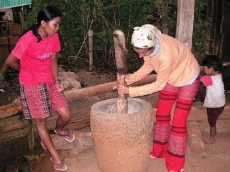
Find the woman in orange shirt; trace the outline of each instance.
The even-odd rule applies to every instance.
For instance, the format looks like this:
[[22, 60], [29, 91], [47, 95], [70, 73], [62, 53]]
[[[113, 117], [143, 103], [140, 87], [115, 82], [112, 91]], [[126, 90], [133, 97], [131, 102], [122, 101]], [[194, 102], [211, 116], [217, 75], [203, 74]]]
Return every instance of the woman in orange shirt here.
[[[199, 83], [199, 79], [200, 67], [197, 61], [189, 49], [182, 43], [176, 39], [167, 35], [163, 34], [154, 26], [149, 24], [146, 24], [140, 27], [135, 27], [133, 33], [131, 42], [134, 50], [139, 56], [139, 57], [144, 59], [144, 63], [141, 68], [132, 74], [118, 76], [118, 80], [124, 76], [128, 86], [129, 85], [142, 79], [153, 71], [157, 72], [157, 77], [155, 82], [146, 85], [135, 87], [118, 86], [118, 94], [128, 94], [132, 97], [147, 95], [160, 91], [158, 103], [158, 108], [156, 114], [156, 122], [153, 143], [153, 149], [150, 154], [150, 158], [165, 158], [166, 166], [169, 172], [178, 172], [183, 170], [185, 158], [186, 150], [187, 133], [186, 126], [188, 116], [190, 112], [193, 101], [198, 89]], [[170, 113], [175, 102], [176, 104], [172, 117]]]

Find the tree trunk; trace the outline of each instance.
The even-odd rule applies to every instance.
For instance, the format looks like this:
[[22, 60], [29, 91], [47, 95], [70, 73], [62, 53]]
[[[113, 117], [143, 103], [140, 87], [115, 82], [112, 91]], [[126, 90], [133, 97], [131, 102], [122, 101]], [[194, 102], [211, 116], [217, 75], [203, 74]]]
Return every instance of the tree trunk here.
[[176, 38], [178, 39], [182, 42], [191, 50], [192, 46], [193, 25], [194, 17], [194, 12], [195, 0], [178, 0], [178, 8], [177, 21], [177, 25]]

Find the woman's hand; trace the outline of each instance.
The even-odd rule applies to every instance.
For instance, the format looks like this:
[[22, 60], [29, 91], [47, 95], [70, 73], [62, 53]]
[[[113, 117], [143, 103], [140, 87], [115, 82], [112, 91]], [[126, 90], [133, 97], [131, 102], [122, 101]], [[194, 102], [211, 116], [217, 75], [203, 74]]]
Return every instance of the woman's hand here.
[[124, 95], [125, 94], [129, 94], [129, 87], [125, 86], [118, 85], [117, 90], [118, 90], [118, 94]]
[[126, 83], [130, 83], [131, 81], [131, 74], [127, 74], [126, 76], [125, 74], [125, 79]]
[[121, 74], [117, 73], [117, 81], [119, 82], [121, 78], [125, 77], [123, 78], [125, 78], [125, 82], [129, 83], [131, 79], [131, 74]]
[[58, 80], [56, 80], [54, 84], [55, 84], [55, 85], [58, 90], [58, 92], [60, 92], [64, 91], [64, 85]]
[[126, 83], [129, 79], [129, 75], [127, 73], [126, 75], [122, 74], [120, 75], [118, 72], [117, 74], [117, 79], [118, 83], [119, 83], [117, 88], [118, 92], [118, 94], [122, 95], [129, 94], [129, 86], [128, 88]]

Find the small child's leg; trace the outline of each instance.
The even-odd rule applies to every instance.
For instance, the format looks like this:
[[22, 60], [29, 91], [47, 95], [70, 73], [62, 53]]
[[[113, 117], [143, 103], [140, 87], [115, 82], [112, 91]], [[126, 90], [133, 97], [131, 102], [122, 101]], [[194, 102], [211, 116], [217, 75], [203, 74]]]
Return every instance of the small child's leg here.
[[215, 142], [216, 131], [216, 127], [210, 127], [210, 141], [215, 143], [216, 141]]
[[205, 144], [213, 144], [217, 141], [215, 139], [216, 133], [216, 127], [210, 127], [210, 140], [205, 141]]
[[210, 126], [210, 139], [207, 141], [204, 142], [207, 144], [213, 144], [217, 141], [215, 140], [216, 132], [216, 123], [219, 117], [223, 111], [224, 109], [224, 105], [223, 107], [215, 108], [207, 108], [208, 121]]

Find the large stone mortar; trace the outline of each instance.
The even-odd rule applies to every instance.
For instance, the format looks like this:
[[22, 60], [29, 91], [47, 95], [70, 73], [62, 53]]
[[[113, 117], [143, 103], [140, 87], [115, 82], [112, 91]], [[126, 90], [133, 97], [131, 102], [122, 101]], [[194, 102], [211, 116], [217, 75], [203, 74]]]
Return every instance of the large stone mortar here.
[[149, 160], [150, 152], [152, 147], [153, 125], [153, 113], [151, 104], [143, 100], [135, 98], [128, 98], [128, 114], [117, 114], [117, 99], [110, 99], [95, 103], [91, 108], [90, 117], [90, 122], [91, 130], [94, 141], [98, 167], [104, 172], [143, 172], [147, 170], [149, 164]]

